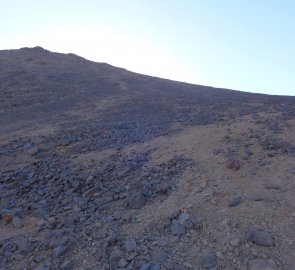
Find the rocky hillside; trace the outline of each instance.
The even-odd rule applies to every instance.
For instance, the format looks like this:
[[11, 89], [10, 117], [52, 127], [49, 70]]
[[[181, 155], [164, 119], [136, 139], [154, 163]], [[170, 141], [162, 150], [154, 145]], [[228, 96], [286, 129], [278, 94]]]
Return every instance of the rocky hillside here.
[[138, 74], [102, 63], [91, 62], [75, 55], [54, 53], [39, 47], [0, 51], [0, 270], [102, 269], [179, 270], [201, 269], [288, 270], [295, 269], [295, 197], [295, 97], [268, 96], [182, 83]]

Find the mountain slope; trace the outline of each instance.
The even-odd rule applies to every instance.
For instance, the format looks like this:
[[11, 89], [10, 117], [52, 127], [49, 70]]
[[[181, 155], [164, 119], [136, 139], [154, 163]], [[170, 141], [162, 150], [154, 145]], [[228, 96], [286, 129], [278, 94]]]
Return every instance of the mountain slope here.
[[[1, 122], [8, 122], [41, 117], [42, 121], [52, 115], [56, 116], [67, 111], [76, 111], [78, 107], [84, 106], [88, 108], [97, 107], [95, 102], [99, 101], [118, 98], [121, 102], [118, 111], [131, 105], [140, 111], [143, 105], [156, 106], [158, 110], [171, 110], [175, 120], [175, 113], [180, 116], [180, 121], [203, 121], [194, 117], [189, 118], [185, 110], [186, 106], [195, 113], [201, 112], [205, 114], [204, 120], [206, 123], [206, 118], [218, 118], [218, 114], [226, 113], [233, 117], [238, 114], [244, 114], [256, 111], [277, 108], [283, 102], [288, 101], [292, 98], [273, 98], [261, 95], [248, 94], [240, 92], [174, 82], [133, 73], [104, 64], [91, 62], [71, 54], [66, 55], [50, 52], [39, 47], [34, 48], [25, 48], [17, 50], [0, 51], [0, 66], [1, 76], [0, 80], [1, 102]], [[171, 108], [169, 101], [177, 105], [181, 108]], [[234, 111], [236, 104], [239, 108], [239, 112]]]
[[92, 62], [75, 55], [54, 53], [39, 47], [0, 51], [0, 259], [0, 269], [212, 269], [293, 269], [294, 253], [294, 224], [295, 202], [294, 198], [295, 148], [295, 97], [260, 95], [177, 82], [134, 73], [102, 63]]

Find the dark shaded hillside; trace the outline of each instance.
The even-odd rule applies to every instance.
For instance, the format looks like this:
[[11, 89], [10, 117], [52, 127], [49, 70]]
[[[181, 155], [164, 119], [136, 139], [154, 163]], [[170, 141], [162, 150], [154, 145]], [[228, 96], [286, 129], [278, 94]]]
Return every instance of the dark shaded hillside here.
[[[148, 125], [152, 130], [154, 125], [158, 126], [164, 121], [166, 126], [174, 122], [179, 122], [187, 124], [205, 124], [215, 122], [225, 118], [232, 119], [238, 116], [260, 111], [285, 110], [285, 102], [294, 104], [294, 99], [281, 97], [281, 98], [250, 94], [234, 91], [187, 84], [137, 74], [105, 64], [92, 62], [72, 54], [66, 54], [53, 53], [40, 47], [15, 50], [0, 51], [0, 120], [3, 125], [23, 121], [22, 125], [33, 125], [30, 120], [34, 119], [34, 124], [38, 123], [38, 118], [44, 123], [52, 117], [58, 116], [62, 118], [66, 112], [93, 108], [93, 110], [103, 115], [102, 119], [110, 123], [109, 119], [123, 120], [127, 118], [129, 122], [137, 122], [143, 125]], [[96, 108], [95, 103], [107, 98], [121, 101], [111, 111]], [[288, 105], [287, 113], [291, 111]]]
[[51, 104], [57, 102], [64, 106], [75, 106], [74, 102], [82, 99], [86, 99], [95, 93], [97, 98], [101, 98], [114, 93], [116, 89], [116, 80], [112, 80], [111, 76], [116, 76], [117, 69], [105, 64], [96, 64], [74, 55], [65, 55], [56, 53], [52, 53], [41, 48], [37, 47], [33, 49], [26, 48], [18, 50], [6, 51], [1, 51], [0, 56], [1, 86], [1, 111], [14, 111], [19, 110], [33, 106], [41, 110], [47, 106], [55, 106]]

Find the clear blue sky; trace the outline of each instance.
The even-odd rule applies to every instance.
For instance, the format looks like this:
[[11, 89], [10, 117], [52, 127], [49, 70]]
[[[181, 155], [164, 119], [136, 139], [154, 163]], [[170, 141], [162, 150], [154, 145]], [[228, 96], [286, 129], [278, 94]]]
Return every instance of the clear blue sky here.
[[39, 46], [58, 52], [72, 52], [94, 61], [105, 62], [137, 72], [181, 81], [253, 92], [283, 95], [295, 95], [295, 0], [190, 0], [177, 1], [165, 0], [58, 0], [35, 0], [0, 0], [1, 7], [0, 26], [0, 49], [8, 49], [24, 47]]

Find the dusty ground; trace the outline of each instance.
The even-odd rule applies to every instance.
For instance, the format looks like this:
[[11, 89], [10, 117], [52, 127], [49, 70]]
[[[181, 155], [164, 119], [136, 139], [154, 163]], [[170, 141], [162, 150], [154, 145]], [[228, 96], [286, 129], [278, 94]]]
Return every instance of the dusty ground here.
[[138, 269], [145, 270], [168, 269], [242, 269], [253, 270], [294, 269], [295, 203], [294, 195], [295, 155], [295, 98], [247, 94], [228, 90], [189, 85], [140, 75], [106, 65], [90, 62], [73, 55], [54, 54], [40, 48], [26, 49], [0, 52], [0, 87], [1, 91], [0, 116], [1, 122], [0, 139], [0, 269]]

